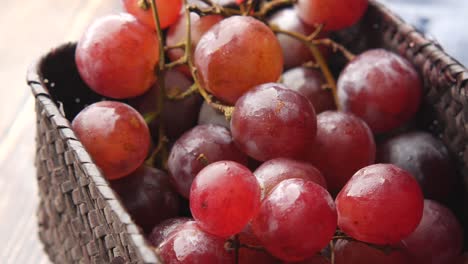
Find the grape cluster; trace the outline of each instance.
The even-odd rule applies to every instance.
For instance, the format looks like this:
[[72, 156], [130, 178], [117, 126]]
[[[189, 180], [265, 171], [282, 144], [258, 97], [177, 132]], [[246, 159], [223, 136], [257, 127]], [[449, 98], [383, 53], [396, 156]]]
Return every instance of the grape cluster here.
[[[368, 0], [231, 1], [123, 0], [126, 14], [112, 15], [96, 20], [78, 42], [75, 57], [80, 76], [93, 91], [113, 100], [95, 103], [85, 108], [72, 122], [73, 129], [135, 221], [142, 229], [163, 263], [306, 263], [310, 264], [341, 263], [455, 263], [459, 261], [463, 243], [462, 228], [450, 207], [457, 180], [450, 154], [441, 141], [426, 132], [406, 130], [418, 111], [422, 93], [422, 81], [416, 69], [403, 57], [383, 49], [368, 50], [356, 56], [329, 37], [332, 33], [352, 26], [365, 14]], [[331, 72], [332, 58], [341, 54], [351, 61], [338, 72]]]

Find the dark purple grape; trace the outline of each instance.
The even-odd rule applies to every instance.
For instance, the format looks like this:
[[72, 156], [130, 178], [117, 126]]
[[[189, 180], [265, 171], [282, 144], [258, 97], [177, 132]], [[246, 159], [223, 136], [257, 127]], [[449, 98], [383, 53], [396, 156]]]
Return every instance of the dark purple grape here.
[[304, 67], [298, 67], [289, 70], [283, 73], [282, 77], [283, 82], [285, 86], [300, 93], [309, 99], [310, 102], [312, 103], [317, 114], [329, 110], [335, 110], [336, 106], [334, 100], [333, 95], [329, 89], [323, 89], [323, 86], [326, 82], [322, 74], [318, 71], [313, 69], [309, 69]]
[[[164, 100], [162, 116], [162, 123], [164, 127], [166, 135], [169, 139], [174, 141], [180, 137], [185, 132], [196, 125], [199, 111], [202, 100], [201, 96], [197, 94], [194, 94], [180, 100], [174, 100], [168, 99]], [[181, 73], [175, 70], [169, 70], [165, 76], [165, 90], [167, 95], [176, 95], [189, 89], [193, 82]], [[158, 96], [158, 88], [155, 84], [148, 93], [132, 101], [132, 104], [136, 107], [138, 111], [144, 114], [155, 112], [157, 108]], [[153, 137], [156, 140], [161, 122], [161, 119], [158, 118], [149, 124]]]
[[231, 129], [233, 137], [240, 149], [256, 160], [263, 161], [280, 157], [296, 159], [304, 159], [306, 152], [310, 149], [314, 142], [317, 126], [315, 111], [311, 103], [301, 94], [285, 87], [281, 84], [273, 83], [269, 83], [257, 86], [242, 96], [237, 102], [232, 115], [231, 124]]
[[201, 107], [199, 114], [198, 120], [198, 124], [201, 125], [206, 124], [210, 124], [222, 126], [228, 128], [226, 129], [230, 129], [230, 124], [227, 120], [223, 113], [220, 112], [209, 105], [208, 103], [204, 102]]
[[398, 135], [391, 138], [379, 145], [377, 161], [383, 163], [391, 163], [411, 173], [419, 183], [423, 191], [425, 198], [432, 199], [443, 202], [449, 201], [456, 182], [456, 176], [454, 164], [444, 144], [430, 134], [425, 132], [411, 132]]
[[179, 197], [172, 187], [169, 176], [161, 170], [145, 166], [143, 166], [127, 177], [109, 182], [112, 188], [116, 191], [124, 205], [134, 220], [136, 224], [142, 227], [145, 232], [150, 232], [153, 227], [164, 220], [177, 216], [179, 209]]
[[187, 132], [175, 142], [169, 156], [168, 163], [169, 170], [176, 188], [184, 197], [188, 198], [192, 182], [196, 175], [207, 165], [217, 161], [226, 160], [235, 161], [244, 165], [247, 165], [247, 156], [240, 151], [235, 145], [229, 131], [224, 127], [213, 125], [199, 125]]

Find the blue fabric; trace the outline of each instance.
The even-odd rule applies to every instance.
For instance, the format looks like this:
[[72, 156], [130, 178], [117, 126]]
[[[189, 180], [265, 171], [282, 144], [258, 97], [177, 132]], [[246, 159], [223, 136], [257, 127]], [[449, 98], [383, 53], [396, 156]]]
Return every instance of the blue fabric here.
[[468, 65], [468, 0], [379, 0], [399, 15], [406, 21], [426, 33], [428, 37], [433, 39], [440, 43], [445, 50], [453, 57], [458, 60], [464, 65]]

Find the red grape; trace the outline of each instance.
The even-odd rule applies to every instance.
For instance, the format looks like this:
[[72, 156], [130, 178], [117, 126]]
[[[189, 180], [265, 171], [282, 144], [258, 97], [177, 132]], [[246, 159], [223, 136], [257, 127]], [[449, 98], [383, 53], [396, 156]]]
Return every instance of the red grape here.
[[[181, 11], [182, 5], [182, 0], [156, 0], [156, 5], [158, 12], [158, 16], [160, 21], [160, 25], [162, 29], [166, 28], [171, 25], [175, 23]], [[140, 6], [140, 2], [143, 0], [123, 0], [124, 7], [126, 11], [133, 15], [142, 23], [153, 29], [157, 29], [156, 28], [151, 7], [151, 0], [146, 0], [147, 4], [150, 8], [145, 9]]]
[[282, 181], [287, 179], [296, 178], [301, 178], [305, 180], [309, 180], [313, 181], [319, 185], [326, 189], [327, 187], [326, 182], [324, 178], [320, 172], [313, 166], [307, 163], [302, 162], [283, 158], [276, 158], [263, 163], [260, 167], [255, 170], [254, 174], [262, 185], [263, 189], [264, 196], [267, 196], [274, 187]]
[[336, 228], [337, 220], [337, 214], [333, 200], [329, 193], [321, 186], [311, 181], [307, 181], [303, 179], [289, 179], [283, 181], [275, 187], [267, 198], [263, 201], [258, 214], [252, 221], [252, 228], [255, 234], [269, 252], [274, 256], [286, 261], [301, 261], [316, 255], [319, 251], [327, 245], [333, 236]]
[[163, 263], [168, 264], [218, 264], [222, 263], [231, 264], [235, 264], [235, 259], [233, 251], [228, 251], [225, 247], [225, 240], [202, 231], [194, 221], [191, 221], [184, 224], [168, 238], [161, 243], [157, 251]]
[[211, 163], [222, 160], [229, 160], [238, 162], [242, 164], [247, 164], [247, 157], [235, 146], [230, 133], [226, 128], [220, 126], [210, 125], [199, 125], [188, 131], [174, 143], [168, 159], [168, 167], [174, 183], [179, 193], [188, 199], [193, 179], [202, 168]]
[[[161, 118], [157, 118], [149, 124], [154, 140], [158, 139], [154, 136], [159, 134], [159, 126], [163, 124], [165, 134], [170, 140], [174, 141], [177, 139], [184, 133], [196, 125], [200, 106], [203, 100], [199, 94], [193, 94], [182, 99], [178, 100], [165, 99], [163, 103], [163, 109], [161, 114]], [[165, 79], [165, 90], [166, 94], [178, 94], [189, 89], [193, 82], [181, 73], [175, 70], [170, 70], [166, 72]], [[156, 84], [146, 93], [142, 96], [135, 99], [131, 102], [140, 113], [147, 114], [156, 112], [158, 107], [157, 103], [159, 95], [158, 89], [159, 89], [158, 85]]]
[[460, 257], [463, 246], [463, 231], [457, 219], [449, 209], [434, 201], [428, 200], [424, 200], [424, 210], [422, 219], [415, 231], [403, 240], [403, 243], [412, 257], [414, 258], [414, 263], [422, 264], [429, 263], [437, 264], [454, 263]]
[[148, 127], [139, 113], [131, 107], [123, 103], [108, 101], [94, 103], [81, 111], [73, 120], [72, 127], [77, 136], [93, 159], [103, 172], [104, 176], [110, 180], [125, 177], [135, 170], [142, 164], [148, 153], [150, 142], [150, 135]]
[[336, 203], [338, 214], [338, 225], [344, 232], [354, 238], [365, 242], [379, 244], [395, 244], [412, 233], [415, 230], [421, 219], [423, 210], [423, 198], [421, 190], [415, 179], [407, 172], [391, 164], [376, 164], [364, 168], [360, 170], [351, 178], [338, 195], [336, 199]]
[[207, 166], [198, 173], [192, 184], [190, 192], [190, 208], [194, 218], [202, 229], [212, 234], [222, 237], [228, 237], [242, 231], [247, 224], [254, 216], [257, 212], [260, 205], [261, 190], [256, 178], [249, 169], [240, 164], [230, 161], [219, 161]]
[[378, 249], [357, 241], [338, 240], [335, 244], [334, 248], [335, 256], [335, 264], [411, 264], [409, 257], [404, 250], [398, 248], [384, 251], [384, 249]]
[[378, 147], [378, 161], [382, 163], [391, 163], [411, 173], [419, 183], [426, 198], [433, 199], [443, 202], [447, 202], [452, 194], [456, 183], [456, 175], [453, 162], [450, 157], [448, 150], [442, 142], [427, 132], [411, 132], [398, 135], [388, 139]]
[[317, 114], [329, 110], [335, 110], [336, 108], [334, 100], [333, 95], [329, 89], [323, 89], [323, 86], [326, 82], [323, 76], [319, 71], [302, 67], [298, 67], [289, 70], [283, 73], [282, 77], [282, 81], [285, 86], [300, 93], [309, 99], [313, 106]]
[[91, 89], [100, 94], [109, 97], [119, 99], [133, 97], [140, 95], [147, 91], [156, 80], [154, 69], [159, 60], [159, 45], [157, 39], [156, 34], [148, 28], [137, 21], [133, 16], [126, 14], [109, 15], [96, 20], [86, 31], [78, 43], [75, 56], [76, 63], [81, 77]]
[[[190, 13], [191, 21], [191, 42], [192, 52], [194, 52], [197, 45], [203, 35], [214, 25], [223, 19], [223, 17], [219, 15], [209, 15], [201, 17], [197, 14], [192, 12]], [[169, 46], [174, 46], [181, 43], [185, 41], [187, 35], [186, 24], [186, 15], [182, 13], [176, 24], [173, 25], [169, 28], [166, 39], [166, 44]], [[184, 56], [184, 48], [177, 48], [175, 49], [170, 49], [167, 53], [171, 61], [175, 61]], [[192, 76], [190, 71], [187, 66], [181, 66], [177, 69], [186, 75], [191, 78]]]
[[343, 110], [354, 113], [365, 121], [375, 133], [387, 132], [400, 126], [411, 119], [418, 110], [421, 98], [422, 88], [422, 83], [417, 72], [411, 64], [407, 60], [392, 52], [381, 49], [377, 49], [364, 52], [349, 63], [341, 73], [337, 83], [338, 89], [338, 98]]
[[254, 18], [245, 16], [233, 16], [223, 20], [214, 26], [203, 35], [198, 44], [194, 54], [194, 58], [198, 77], [202, 86], [219, 99], [230, 104], [234, 104], [240, 96], [255, 86], [264, 83], [277, 81], [281, 74], [283, 66], [283, 58], [281, 54], [281, 48], [275, 35], [267, 26], [260, 21]]
[[154, 226], [166, 219], [177, 216], [179, 212], [179, 197], [172, 187], [169, 176], [162, 171], [151, 167], [142, 166], [127, 177], [110, 182], [112, 187], [117, 193], [120, 199], [134, 220], [146, 233], [151, 231]]
[[183, 218], [173, 218], [165, 220], [153, 228], [151, 232], [148, 237], [148, 241], [150, 242], [152, 246], [157, 247], [165, 240], [167, 239], [173, 234], [180, 229], [183, 225], [192, 220], [189, 218], [185, 218], [181, 217]]
[[298, 159], [303, 158], [308, 149], [312, 146], [316, 133], [317, 126], [315, 112], [311, 103], [302, 95], [277, 83], [267, 83], [269, 84], [260, 85], [248, 92], [239, 99], [236, 104], [232, 115], [231, 124], [231, 129], [233, 137], [240, 149], [256, 160], [263, 161], [279, 157]]
[[316, 166], [323, 174], [327, 182], [328, 189], [334, 194], [338, 193], [341, 189], [357, 170], [373, 163], [375, 159], [376, 148], [372, 133], [366, 124], [362, 120], [351, 114], [334, 111], [328, 111], [322, 113], [317, 116], [317, 134], [315, 144], [311, 149], [308, 157], [312, 164]]
[[368, 0], [345, 0], [347, 1], [339, 0], [298, 0], [296, 7], [299, 17], [306, 23], [311, 25], [324, 24], [324, 30], [339, 30], [354, 25], [362, 17], [366, 10], [368, 5]]
[[317, 255], [305, 260], [297, 262], [285, 262], [285, 264], [331, 264], [331, 263], [326, 257], [319, 255]]
[[[300, 41], [284, 34], [277, 34], [277, 37], [282, 49], [284, 60], [284, 68], [288, 69], [294, 67], [300, 66], [304, 63], [310, 61], [315, 61], [313, 56], [308, 46], [307, 46]], [[294, 8], [286, 8], [275, 13], [272, 17], [268, 19], [268, 23], [280, 27], [281, 29], [306, 35], [309, 35], [315, 31], [315, 27], [306, 24], [300, 20]], [[322, 46], [320, 50], [321, 50], [323, 54], [327, 54], [328, 50]], [[318, 37], [326, 37], [327, 33], [321, 33]]]

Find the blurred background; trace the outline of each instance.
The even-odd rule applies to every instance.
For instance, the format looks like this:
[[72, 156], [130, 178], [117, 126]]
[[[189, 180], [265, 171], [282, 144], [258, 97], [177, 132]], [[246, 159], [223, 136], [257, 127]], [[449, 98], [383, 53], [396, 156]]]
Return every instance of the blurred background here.
[[[47, 257], [42, 253], [42, 247], [38, 241], [35, 214], [38, 199], [35, 175], [34, 162], [35, 145], [34, 140], [35, 127], [34, 100], [25, 81], [26, 70], [34, 60], [52, 48], [67, 41], [77, 40], [91, 20], [99, 16], [120, 10], [120, 0], [32, 0], [14, 1], [0, 0], [0, 175], [0, 263], [48, 263]], [[468, 66], [468, 53], [464, 51], [468, 46], [468, 34], [466, 18], [468, 11], [468, 0], [380, 0], [408, 21], [441, 43], [448, 53]]]
[[431, 38], [439, 42], [445, 50], [463, 64], [468, 66], [468, 53], [467, 49], [468, 45], [468, 1], [464, 0], [379, 0], [385, 4], [398, 14], [405, 20], [427, 34]]

